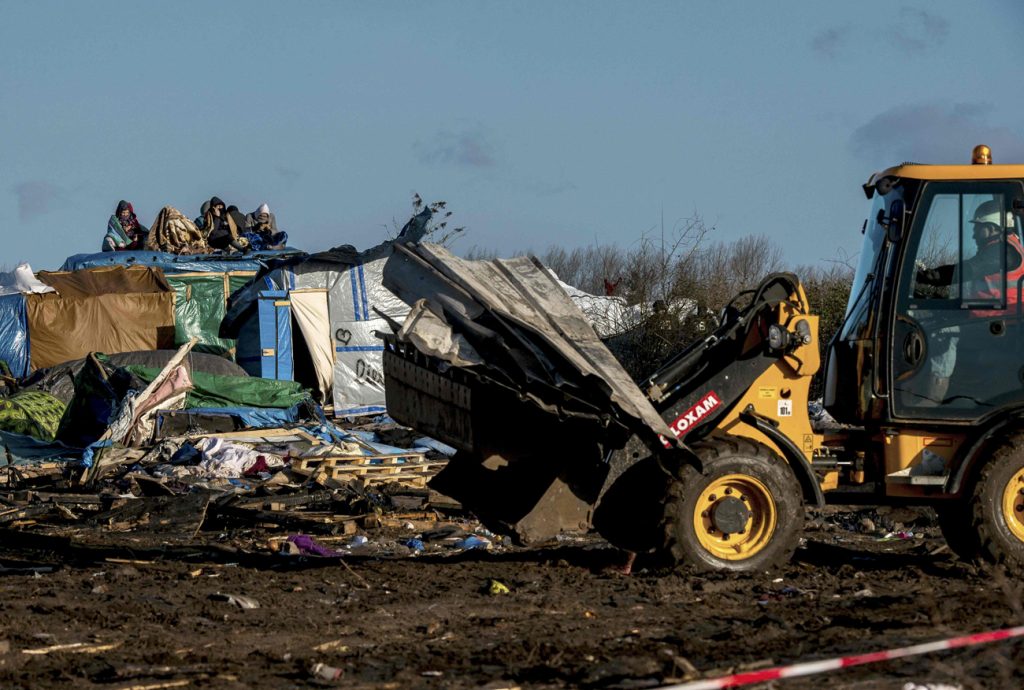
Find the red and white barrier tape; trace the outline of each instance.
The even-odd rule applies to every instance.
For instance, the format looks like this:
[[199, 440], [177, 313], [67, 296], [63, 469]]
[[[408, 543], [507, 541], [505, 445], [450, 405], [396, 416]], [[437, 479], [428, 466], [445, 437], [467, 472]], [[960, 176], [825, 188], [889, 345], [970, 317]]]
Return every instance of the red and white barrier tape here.
[[1024, 626], [985, 632], [901, 648], [878, 652], [847, 656], [741, 673], [713, 679], [700, 680], [681, 684], [662, 687], [658, 690], [716, 690], [787, 678], [811, 675], [859, 665], [969, 646], [984, 644], [1024, 636]]

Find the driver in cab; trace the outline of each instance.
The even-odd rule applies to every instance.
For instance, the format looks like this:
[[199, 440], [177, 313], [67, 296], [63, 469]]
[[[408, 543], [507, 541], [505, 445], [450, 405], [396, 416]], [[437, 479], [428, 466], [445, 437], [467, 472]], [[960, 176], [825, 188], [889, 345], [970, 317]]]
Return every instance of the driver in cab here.
[[[1024, 248], [1017, 233], [1013, 215], [1003, 212], [999, 200], [989, 200], [978, 205], [970, 222], [973, 226], [973, 239], [978, 251], [959, 265], [951, 264], [929, 269], [919, 263], [914, 288], [914, 298], [955, 298], [959, 270], [962, 274], [963, 293], [959, 296], [966, 302], [979, 301], [986, 302], [983, 308], [972, 310], [963, 315], [969, 318], [997, 317], [1016, 310], [1020, 292], [1019, 286], [1024, 274]], [[950, 324], [929, 333], [928, 375], [922, 388], [913, 384], [907, 385], [907, 391], [919, 406], [941, 405], [948, 401], [947, 394], [955, 367], [958, 347], [962, 338], [961, 325]], [[977, 393], [975, 384], [966, 380], [956, 387], [958, 394]], [[997, 306], [1003, 299], [1004, 284], [1006, 289], [1005, 312]], [[1006, 266], [1004, 275], [1002, 264], [1004, 245], [1006, 249]], [[1003, 243], [1004, 227], [1006, 239]]]
[[[988, 300], [999, 301], [1003, 298], [1002, 243], [1003, 228], [1006, 227], [1006, 308], [1016, 307], [1019, 294], [1018, 283], [1024, 275], [1024, 246], [1017, 234], [1012, 214], [1002, 212], [1000, 202], [995, 200], [984, 202], [978, 206], [970, 222], [973, 226], [973, 239], [977, 247], [975, 255], [963, 261], [961, 266], [964, 290], [963, 298], [969, 300]], [[952, 286], [956, 279], [957, 265], [952, 264], [930, 269], [920, 267], [917, 273], [917, 284], [945, 288]]]

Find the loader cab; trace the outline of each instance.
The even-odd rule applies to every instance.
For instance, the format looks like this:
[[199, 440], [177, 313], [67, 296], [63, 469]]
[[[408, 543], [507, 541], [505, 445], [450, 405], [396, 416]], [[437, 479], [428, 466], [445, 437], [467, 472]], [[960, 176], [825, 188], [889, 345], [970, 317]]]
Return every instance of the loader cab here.
[[829, 347], [824, 404], [836, 419], [852, 424], [924, 421], [954, 425], [973, 424], [1006, 407], [1024, 404], [1024, 225], [1024, 166], [992, 165], [930, 166], [905, 164], [874, 175], [865, 187], [873, 206], [864, 228], [864, 240], [843, 323]]

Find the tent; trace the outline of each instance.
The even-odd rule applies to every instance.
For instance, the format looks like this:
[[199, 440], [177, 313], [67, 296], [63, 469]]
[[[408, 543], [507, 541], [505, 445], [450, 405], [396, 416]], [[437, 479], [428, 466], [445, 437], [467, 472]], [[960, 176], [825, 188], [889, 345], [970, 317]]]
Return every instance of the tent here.
[[382, 365], [383, 343], [373, 334], [378, 331], [390, 332], [388, 320], [403, 321], [410, 308], [381, 285], [383, 266], [395, 242], [414, 242], [422, 239], [432, 214], [427, 209], [409, 221], [398, 237], [361, 252], [347, 245], [316, 254], [279, 261], [231, 299], [220, 335], [238, 338], [238, 363], [255, 377], [294, 379], [317, 392], [322, 403], [332, 403], [335, 417], [379, 414], [386, 411]]

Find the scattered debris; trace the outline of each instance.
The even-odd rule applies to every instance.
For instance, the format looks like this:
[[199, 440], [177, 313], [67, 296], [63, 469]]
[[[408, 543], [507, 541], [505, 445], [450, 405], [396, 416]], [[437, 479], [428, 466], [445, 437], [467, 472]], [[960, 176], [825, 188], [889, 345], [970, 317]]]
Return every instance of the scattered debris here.
[[310, 675], [316, 678], [324, 680], [336, 680], [340, 678], [344, 675], [344, 669], [334, 667], [323, 663], [315, 663], [310, 669]]
[[253, 598], [241, 595], [216, 593], [210, 596], [210, 599], [216, 601], [225, 601], [238, 607], [245, 610], [256, 609], [260, 608], [259, 602]]
[[45, 655], [53, 653], [64, 653], [93, 654], [112, 650], [121, 646], [120, 642], [104, 644], [79, 642], [73, 643], [52, 645], [47, 647], [21, 650], [23, 654], [32, 655]]
[[487, 590], [490, 595], [502, 595], [511, 593], [509, 587], [503, 583], [494, 579], [490, 579], [488, 585]]

